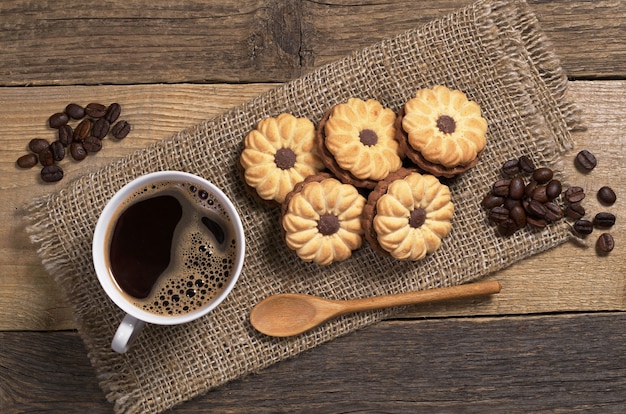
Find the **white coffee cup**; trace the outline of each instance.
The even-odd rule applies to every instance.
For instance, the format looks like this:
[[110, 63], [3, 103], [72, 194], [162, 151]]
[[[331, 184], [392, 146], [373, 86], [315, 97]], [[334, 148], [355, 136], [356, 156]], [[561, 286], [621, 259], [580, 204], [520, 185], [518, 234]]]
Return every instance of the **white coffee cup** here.
[[[187, 323], [206, 315], [219, 305], [229, 294], [237, 282], [243, 265], [245, 253], [245, 240], [242, 222], [234, 205], [222, 191], [206, 179], [185, 172], [175, 171], [162, 171], [141, 176], [122, 187], [108, 202], [99, 217], [94, 233], [93, 244], [93, 261], [98, 279], [102, 287], [111, 300], [126, 313], [113, 338], [111, 347], [115, 352], [123, 353], [127, 351], [146, 323], [164, 325], [171, 325]], [[220, 212], [226, 214], [235, 244], [233, 261], [230, 275], [215, 295], [196, 309], [172, 315], [165, 315], [153, 312], [137, 305], [137, 302], [120, 288], [113, 275], [108, 255], [110, 238], [118, 218], [127, 206], [134, 204], [129, 198], [138, 191], [155, 183], [164, 183], [167, 182], [183, 183], [205, 191], [221, 206]]]

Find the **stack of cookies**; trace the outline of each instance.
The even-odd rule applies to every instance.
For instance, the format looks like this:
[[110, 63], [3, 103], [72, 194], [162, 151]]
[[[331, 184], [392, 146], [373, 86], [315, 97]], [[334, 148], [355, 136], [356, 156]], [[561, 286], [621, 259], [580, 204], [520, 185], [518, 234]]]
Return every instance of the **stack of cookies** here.
[[346, 259], [366, 241], [375, 251], [399, 260], [420, 260], [440, 247], [443, 239], [450, 233], [454, 209], [449, 188], [438, 177], [451, 178], [475, 166], [486, 145], [487, 121], [482, 117], [479, 105], [468, 99], [463, 92], [439, 85], [432, 88], [420, 90], [396, 112], [373, 99], [351, 98], [330, 108], [316, 125], [308, 119], [286, 114], [264, 119], [245, 138], [240, 164], [243, 178], [253, 197], [265, 204], [281, 208], [281, 230], [288, 246], [303, 260], [325, 265]]

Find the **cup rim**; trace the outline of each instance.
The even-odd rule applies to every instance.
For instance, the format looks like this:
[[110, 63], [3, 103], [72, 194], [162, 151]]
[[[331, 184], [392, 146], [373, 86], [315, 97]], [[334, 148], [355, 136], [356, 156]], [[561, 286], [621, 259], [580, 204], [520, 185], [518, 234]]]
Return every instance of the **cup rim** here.
[[[174, 325], [190, 322], [207, 314], [218, 306], [230, 293], [238, 280], [242, 270], [245, 257], [245, 239], [242, 222], [238, 212], [232, 201], [215, 185], [203, 177], [187, 172], [171, 170], [164, 170], [145, 174], [133, 179], [122, 187], [108, 200], [97, 221], [92, 242], [92, 258], [96, 274], [100, 284], [109, 298], [123, 311], [145, 322], [160, 325]], [[221, 204], [232, 222], [237, 244], [237, 252], [230, 277], [224, 289], [206, 305], [194, 311], [180, 315], [166, 316], [157, 315], [141, 309], [130, 302], [124, 297], [107, 268], [106, 261], [104, 254], [108, 223], [121, 204], [132, 192], [141, 187], [152, 182], [168, 180], [183, 181], [202, 187], [214, 195]]]

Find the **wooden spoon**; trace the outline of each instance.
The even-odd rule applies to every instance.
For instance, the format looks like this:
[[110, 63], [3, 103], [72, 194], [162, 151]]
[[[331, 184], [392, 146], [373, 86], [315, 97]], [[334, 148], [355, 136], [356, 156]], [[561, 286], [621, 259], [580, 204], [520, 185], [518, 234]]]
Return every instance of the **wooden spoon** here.
[[492, 294], [500, 292], [501, 286], [498, 281], [483, 281], [470, 284], [367, 298], [350, 300], [331, 300], [303, 294], [281, 294], [270, 296], [263, 300], [254, 307], [250, 315], [250, 321], [257, 330], [267, 335], [279, 337], [286, 337], [296, 335], [311, 329], [331, 319], [344, 314], [385, 308], [397, 306], [411, 305], [479, 296]]

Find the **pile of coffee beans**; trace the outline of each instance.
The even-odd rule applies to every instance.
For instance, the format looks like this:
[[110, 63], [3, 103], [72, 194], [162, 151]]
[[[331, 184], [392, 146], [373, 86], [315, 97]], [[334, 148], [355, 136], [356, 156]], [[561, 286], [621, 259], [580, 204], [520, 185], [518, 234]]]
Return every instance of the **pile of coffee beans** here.
[[[44, 182], [55, 182], [61, 180], [64, 174], [63, 170], [57, 163], [63, 160], [68, 154], [76, 161], [81, 161], [89, 155], [98, 152], [102, 147], [102, 140], [109, 134], [119, 140], [125, 138], [130, 131], [131, 125], [126, 120], [118, 120], [121, 114], [121, 106], [117, 103], [113, 103], [108, 106], [98, 103], [90, 103], [84, 107], [75, 103], [71, 103], [66, 106], [65, 110], [51, 115], [48, 120], [48, 126], [56, 131], [56, 140], [50, 143], [47, 139], [35, 138], [30, 141], [28, 147], [30, 152], [18, 158], [17, 166], [21, 168], [31, 168], [39, 164], [41, 165], [41, 177]], [[73, 120], [78, 122], [73, 128], [69, 123]]]
[[[578, 186], [571, 186], [564, 191], [561, 182], [555, 178], [552, 170], [546, 167], [536, 168], [530, 157], [522, 156], [518, 159], [506, 161], [502, 167], [502, 178], [495, 181], [489, 192], [482, 201], [482, 205], [488, 212], [488, 220], [495, 224], [499, 233], [503, 236], [511, 236], [517, 231], [527, 226], [540, 229], [563, 218], [573, 220], [572, 229], [582, 237], [592, 233], [594, 228], [609, 229], [615, 224], [616, 216], [609, 212], [599, 212], [590, 220], [585, 218], [587, 212], [582, 204], [586, 196], [584, 189]], [[578, 153], [575, 160], [577, 167], [586, 173], [592, 171], [598, 163], [596, 157], [586, 149]], [[597, 252], [603, 256], [614, 249], [614, 239], [610, 233], [604, 232], [599, 237], [596, 244]], [[604, 186], [597, 191], [598, 200], [604, 205], [612, 205], [616, 200], [616, 194], [610, 187]]]

